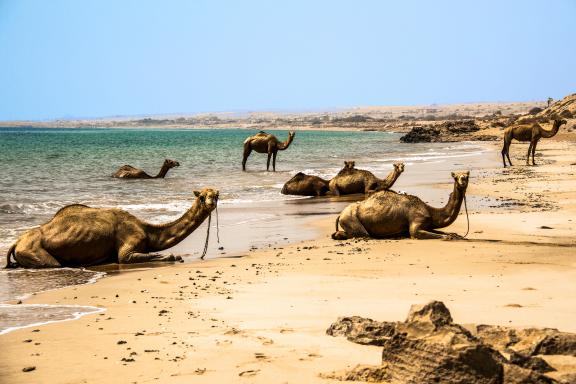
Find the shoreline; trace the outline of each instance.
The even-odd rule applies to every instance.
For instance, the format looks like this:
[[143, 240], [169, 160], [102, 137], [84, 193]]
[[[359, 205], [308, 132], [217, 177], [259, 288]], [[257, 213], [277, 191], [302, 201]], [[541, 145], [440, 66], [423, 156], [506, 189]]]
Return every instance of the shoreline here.
[[[548, 191], [546, 198], [555, 202], [556, 207], [511, 206], [491, 208], [489, 204], [469, 208], [472, 213], [469, 241], [409, 240], [356, 240], [337, 242], [329, 239], [333, 224], [333, 216], [313, 221], [321, 236], [315, 239], [251, 252], [242, 257], [220, 258], [118, 274], [89, 285], [69, 287], [32, 296], [25, 303], [47, 303], [106, 307], [106, 312], [86, 316], [71, 322], [50, 324], [40, 327], [38, 332], [22, 329], [1, 336], [4, 347], [0, 357], [0, 375], [11, 382], [44, 381], [57, 377], [62, 383], [87, 379], [91, 382], [109, 382], [120, 376], [126, 381], [149, 382], [156, 378], [169, 382], [222, 381], [273, 382], [282, 376], [286, 381], [333, 382], [317, 376], [321, 373], [342, 369], [359, 364], [379, 364], [379, 347], [361, 346], [323, 334], [337, 316], [358, 315], [389, 321], [402, 320], [411, 304], [424, 303], [432, 299], [444, 300], [458, 323], [483, 323], [499, 325], [554, 327], [573, 332], [576, 315], [576, 287], [568, 281], [576, 281], [576, 265], [569, 251], [576, 245], [573, 239], [576, 192], [570, 187], [575, 181], [569, 142], [550, 141], [540, 149], [544, 165], [534, 168], [519, 166], [505, 171], [497, 167], [478, 167], [467, 192], [481, 202], [483, 198], [507, 198], [519, 200], [524, 196], [536, 196], [544, 179]], [[425, 184], [413, 187], [424, 200], [443, 201], [448, 195], [449, 178], [444, 179], [432, 189]], [[467, 222], [460, 217], [447, 231], [463, 232]], [[86, 364], [100, 373], [96, 376], [85, 372]], [[491, 162], [497, 165], [499, 153], [490, 152]], [[21, 372], [24, 366], [35, 366], [37, 370], [27, 373]], [[67, 360], [67, 367], [59, 367], [56, 361]], [[518, 158], [525, 152], [516, 150], [513, 155]], [[32, 343], [22, 343], [22, 339], [32, 339]]]

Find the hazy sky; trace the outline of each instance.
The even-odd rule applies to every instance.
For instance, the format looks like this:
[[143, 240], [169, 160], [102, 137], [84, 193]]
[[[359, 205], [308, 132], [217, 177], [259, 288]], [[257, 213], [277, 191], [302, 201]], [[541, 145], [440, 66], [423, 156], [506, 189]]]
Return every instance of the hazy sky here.
[[377, 1], [352, 0], [226, 1], [130, 1], [0, 0], [0, 120], [37, 119], [218, 111], [325, 109], [361, 105], [397, 105], [489, 101], [543, 100], [549, 96], [559, 98], [576, 91], [576, 0], [528, 1]]

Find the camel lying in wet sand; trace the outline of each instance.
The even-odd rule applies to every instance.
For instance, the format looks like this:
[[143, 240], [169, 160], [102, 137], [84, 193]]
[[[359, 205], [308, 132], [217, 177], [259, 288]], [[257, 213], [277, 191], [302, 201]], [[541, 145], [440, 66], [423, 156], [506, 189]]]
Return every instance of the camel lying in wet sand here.
[[287, 195], [314, 196], [325, 196], [329, 191], [329, 181], [321, 178], [317, 176], [309, 175], [299, 172], [297, 174], [284, 184], [281, 193]]
[[[6, 267], [44, 268], [69, 266], [76, 267], [115, 262], [120, 264], [159, 261], [180, 261], [181, 257], [157, 253], [179, 243], [197, 228], [217, 206], [219, 191], [211, 189], [205, 189], [200, 192], [195, 191], [196, 198], [191, 208], [178, 219], [167, 224], [152, 224], [144, 222], [127, 212], [119, 209], [92, 208], [79, 204], [70, 205], [60, 209], [50, 221], [38, 227], [25, 232], [8, 251]], [[10, 260], [12, 255], [16, 263], [12, 264]]]
[[[436, 230], [448, 226], [456, 220], [468, 185], [469, 172], [453, 172], [454, 188], [445, 207], [441, 208], [431, 207], [416, 196], [401, 194], [391, 191], [378, 191], [363, 201], [351, 204], [344, 209], [336, 220], [336, 232], [331, 235], [334, 240], [343, 240], [355, 237], [367, 237], [382, 238], [407, 235], [415, 239], [453, 239], [461, 237], [453, 233], [444, 233]], [[342, 230], [338, 229], [339, 224]]]
[[567, 123], [567, 120], [554, 119], [551, 130], [546, 130], [539, 123], [517, 125], [507, 128], [504, 133], [503, 149], [501, 151], [504, 167], [506, 167], [506, 157], [512, 167], [512, 163], [509, 156], [509, 148], [513, 138], [521, 142], [530, 142], [526, 159], [526, 165], [529, 165], [530, 154], [532, 154], [532, 165], [536, 165], [534, 159], [536, 147], [540, 138], [550, 138], [556, 135], [562, 125]]
[[352, 160], [352, 162], [345, 162], [345, 167], [330, 181], [329, 185], [330, 193], [335, 196], [360, 193], [369, 193], [381, 190], [385, 190], [391, 188], [397, 179], [404, 170], [404, 163], [394, 163], [392, 172], [384, 179], [378, 179], [375, 175], [368, 171], [354, 168], [355, 164]]
[[275, 171], [276, 158], [278, 150], [285, 150], [289, 147], [295, 136], [295, 132], [290, 130], [287, 140], [284, 142], [280, 142], [274, 135], [261, 131], [253, 136], [248, 137], [243, 143], [244, 147], [242, 166], [244, 172], [246, 169], [246, 163], [249, 156], [252, 151], [253, 150], [259, 153], [267, 153], [267, 172], [269, 169], [271, 156], [273, 159], [273, 171]]
[[142, 170], [129, 165], [125, 165], [120, 168], [111, 176], [117, 178], [141, 179], [164, 178], [169, 170], [180, 165], [179, 162], [166, 158], [159, 172], [156, 176], [151, 176]]

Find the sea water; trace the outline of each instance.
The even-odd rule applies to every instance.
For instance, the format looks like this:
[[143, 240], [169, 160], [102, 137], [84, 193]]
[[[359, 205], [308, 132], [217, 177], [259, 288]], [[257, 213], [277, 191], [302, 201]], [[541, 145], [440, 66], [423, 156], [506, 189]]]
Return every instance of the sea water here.
[[[194, 200], [193, 191], [208, 187], [220, 190], [218, 237], [211, 233], [208, 257], [220, 257], [245, 252], [252, 248], [267, 246], [314, 237], [312, 230], [302, 230], [305, 220], [317, 214], [336, 214], [347, 204], [346, 200], [336, 202], [281, 195], [281, 188], [297, 171], [329, 179], [342, 168], [344, 160], [355, 160], [357, 168], [367, 169], [384, 178], [391, 170], [393, 161], [403, 161], [407, 164], [405, 173], [414, 171], [420, 163], [441, 163], [456, 159], [465, 165], [466, 157], [479, 155], [486, 149], [473, 143], [442, 143], [404, 144], [399, 142], [400, 134], [383, 132], [347, 132], [298, 131], [291, 146], [277, 155], [276, 172], [266, 172], [266, 155], [253, 152], [248, 160], [246, 173], [241, 166], [244, 139], [258, 131], [246, 129], [122, 129], [0, 128], [0, 263], [4, 266], [7, 249], [23, 232], [48, 220], [66, 204], [80, 203], [95, 207], [113, 207], [123, 209], [146, 221], [157, 223], [166, 222], [177, 218], [189, 208]], [[0, 270], [0, 303], [18, 299], [37, 292], [69, 285], [89, 283], [106, 274], [100, 270], [88, 269], [60, 269], [42, 271]], [[38, 323], [48, 315], [46, 307], [22, 308], [19, 315], [16, 306], [2, 305], [0, 309], [0, 332], [27, 322]], [[129, 164], [155, 176], [166, 158], [177, 160], [181, 166], [169, 171], [165, 179], [135, 180], [114, 179], [110, 176], [122, 165]], [[185, 241], [168, 252], [182, 255], [188, 263], [197, 260], [204, 246], [206, 231], [204, 224]], [[52, 309], [62, 321], [91, 310], [73, 307]], [[287, 138], [287, 131], [270, 131], [282, 141]], [[402, 188], [402, 176], [397, 183]]]

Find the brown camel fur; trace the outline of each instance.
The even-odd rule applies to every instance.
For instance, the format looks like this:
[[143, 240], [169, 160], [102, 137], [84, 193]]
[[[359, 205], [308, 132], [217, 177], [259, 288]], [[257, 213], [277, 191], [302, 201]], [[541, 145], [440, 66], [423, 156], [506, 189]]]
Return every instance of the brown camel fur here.
[[506, 157], [512, 167], [512, 163], [509, 156], [509, 148], [513, 138], [522, 142], [530, 142], [526, 159], [526, 165], [529, 165], [530, 153], [532, 156], [532, 165], [536, 165], [534, 159], [535, 152], [538, 141], [542, 138], [550, 138], [556, 135], [561, 125], [566, 124], [566, 120], [555, 119], [551, 130], [546, 130], [538, 123], [518, 125], [512, 126], [506, 129], [504, 133], [504, 139], [503, 143], [502, 156], [504, 167], [506, 167]]
[[[170, 248], [182, 241], [204, 221], [217, 206], [219, 191], [211, 189], [205, 189], [200, 192], [195, 191], [196, 198], [190, 209], [179, 218], [172, 222], [164, 224], [152, 224], [144, 222], [127, 212], [119, 209], [92, 208], [81, 204], [70, 205], [60, 209], [50, 221], [23, 234], [10, 249], [7, 256], [7, 268], [19, 266], [26, 268], [52, 268], [68, 266], [74, 267], [116, 262], [121, 264], [160, 261], [182, 261], [180, 256], [164, 255], [157, 252]], [[10, 256], [14, 256], [15, 264], [10, 263]]]
[[[454, 188], [445, 207], [441, 208], [435, 208], [428, 205], [416, 196], [401, 194], [391, 191], [378, 191], [363, 201], [351, 204], [344, 209], [336, 220], [336, 232], [331, 235], [334, 240], [343, 240], [355, 237], [364, 237], [383, 238], [407, 235], [414, 239], [449, 239], [460, 238], [460, 236], [450, 233], [444, 233], [436, 230], [448, 226], [456, 220], [468, 185], [469, 172], [453, 172]], [[340, 224], [342, 230], [337, 229]]]
[[299, 172], [287, 182], [283, 186], [281, 193], [287, 195], [314, 196], [325, 196], [329, 190], [329, 181], [321, 178], [317, 176], [307, 175], [301, 172]]
[[335, 196], [360, 193], [370, 193], [379, 190], [390, 189], [397, 179], [404, 170], [404, 163], [394, 163], [392, 172], [384, 179], [378, 179], [375, 175], [368, 171], [354, 168], [354, 162], [345, 162], [345, 167], [330, 181], [329, 185], [330, 193]]
[[290, 130], [287, 140], [284, 142], [280, 142], [274, 135], [261, 131], [257, 134], [249, 137], [244, 141], [244, 148], [242, 166], [244, 172], [246, 169], [246, 162], [252, 150], [253, 150], [259, 153], [267, 153], [268, 156], [267, 161], [267, 172], [269, 169], [271, 156], [273, 160], [273, 171], [275, 171], [276, 160], [277, 152], [280, 150], [284, 150], [288, 148], [292, 142], [295, 136], [295, 132]]
[[111, 176], [117, 178], [142, 179], [164, 178], [169, 170], [180, 165], [179, 162], [166, 158], [159, 172], [156, 176], [151, 176], [142, 170], [129, 165], [125, 165], [120, 168]]

